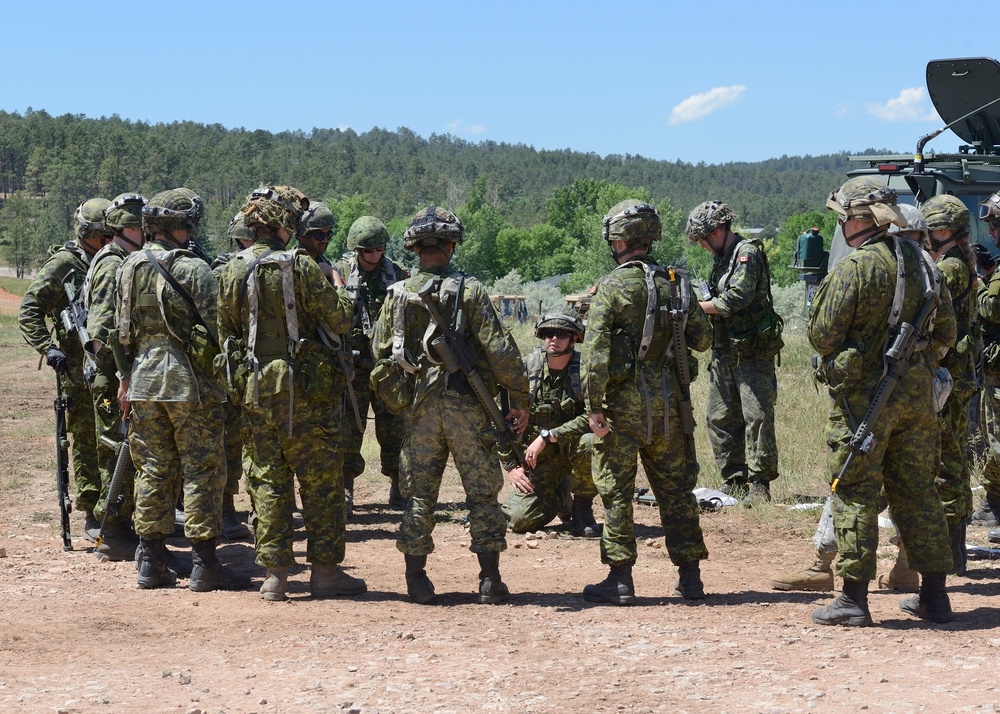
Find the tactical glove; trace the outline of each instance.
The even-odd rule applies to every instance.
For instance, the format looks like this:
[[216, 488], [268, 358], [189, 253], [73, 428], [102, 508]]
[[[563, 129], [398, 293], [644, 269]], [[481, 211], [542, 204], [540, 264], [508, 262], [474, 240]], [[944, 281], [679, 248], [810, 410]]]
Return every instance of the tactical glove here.
[[53, 368], [58, 374], [65, 374], [67, 370], [67, 358], [65, 354], [55, 346], [50, 346], [46, 353], [46, 361], [47, 365]]

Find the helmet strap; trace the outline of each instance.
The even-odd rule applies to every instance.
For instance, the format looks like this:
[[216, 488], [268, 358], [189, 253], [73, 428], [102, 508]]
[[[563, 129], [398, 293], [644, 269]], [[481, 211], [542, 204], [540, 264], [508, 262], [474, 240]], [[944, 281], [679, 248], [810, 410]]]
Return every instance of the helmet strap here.
[[875, 235], [881, 232], [885, 232], [885, 228], [874, 223], [871, 227], [862, 230], [855, 233], [850, 236], [844, 235], [845, 242], [849, 245], [856, 240], [861, 239], [859, 246], [867, 242]]
[[126, 243], [132, 246], [136, 250], [140, 249], [142, 245], [135, 242], [125, 236], [124, 232], [120, 229], [114, 229], [115, 237], [119, 238]]

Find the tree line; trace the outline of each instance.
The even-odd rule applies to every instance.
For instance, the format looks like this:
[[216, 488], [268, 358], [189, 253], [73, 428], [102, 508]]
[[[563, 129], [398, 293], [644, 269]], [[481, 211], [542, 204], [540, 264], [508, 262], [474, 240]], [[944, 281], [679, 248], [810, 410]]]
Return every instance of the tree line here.
[[5, 260], [20, 271], [33, 269], [44, 260], [48, 247], [72, 237], [73, 212], [80, 199], [137, 191], [148, 197], [169, 187], [188, 186], [207, 202], [201, 238], [209, 252], [227, 250], [226, 227], [250, 190], [263, 183], [290, 184], [329, 204], [337, 219], [337, 229], [328, 252], [336, 257], [345, 249], [347, 229], [356, 217], [370, 213], [384, 219], [393, 238], [389, 253], [406, 262], [400, 237], [412, 213], [432, 203], [453, 209], [467, 226], [466, 242], [456, 256], [462, 268], [490, 283], [515, 271], [525, 282], [568, 273], [565, 291], [586, 287], [613, 266], [601, 236], [600, 218], [615, 203], [630, 196], [654, 203], [663, 215], [664, 239], [654, 251], [661, 260], [687, 265], [704, 277], [710, 256], [683, 239], [683, 224], [688, 211], [703, 200], [718, 198], [731, 205], [744, 229], [759, 228], [772, 260], [774, 279], [783, 285], [796, 279], [787, 268], [798, 234], [816, 223], [832, 234], [832, 221], [820, 211], [828, 191], [843, 182], [848, 153], [709, 165], [655, 160], [633, 155], [599, 155], [569, 150], [538, 150], [530, 146], [487, 141], [471, 143], [447, 134], [422, 138], [404, 127], [394, 131], [378, 128], [359, 134], [352, 130], [326, 129], [275, 133], [186, 122], [152, 124], [111, 117], [58, 116], [29, 109], [22, 114], [0, 111], [0, 244]]

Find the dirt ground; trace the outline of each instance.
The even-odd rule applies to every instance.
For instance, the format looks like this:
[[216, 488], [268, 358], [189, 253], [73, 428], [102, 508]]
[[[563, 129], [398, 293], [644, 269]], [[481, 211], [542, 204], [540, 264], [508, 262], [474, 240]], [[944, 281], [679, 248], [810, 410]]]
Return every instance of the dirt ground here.
[[[563, 537], [554, 529], [541, 538], [510, 535], [500, 566], [513, 594], [507, 605], [476, 604], [477, 564], [461, 521], [465, 513], [456, 473], [447, 473], [429, 569], [439, 595], [434, 605], [418, 606], [406, 601], [402, 557], [393, 546], [399, 515], [382, 509], [388, 486], [380, 476], [368, 475], [359, 482], [356, 515], [349, 525], [346, 567], [367, 580], [369, 592], [360, 598], [319, 601], [309, 598], [304, 540], [298, 540], [289, 603], [264, 603], [255, 591], [262, 579], [248, 542], [222, 546], [222, 560], [255, 575], [253, 590], [198, 595], [185, 588], [137, 591], [133, 563], [98, 563], [82, 537], [82, 515], [73, 513], [74, 551], [62, 551], [54, 491], [51, 374], [23, 347], [0, 348], [0, 595], [0, 711], [57, 712], [499, 712], [622, 711], [627, 712], [1000, 711], [997, 562], [972, 561], [968, 576], [949, 579], [956, 622], [932, 626], [899, 612], [900, 593], [873, 592], [870, 601], [876, 627], [861, 630], [814, 626], [808, 616], [829, 595], [771, 591], [767, 579], [776, 570], [801, 565], [809, 555], [810, 520], [775, 507], [760, 511], [732, 508], [702, 517], [711, 557], [702, 567], [709, 599], [694, 607], [671, 595], [676, 572], [667, 559], [655, 509], [638, 504], [635, 509], [641, 556], [634, 572], [639, 605], [629, 608], [592, 605], [581, 599], [582, 587], [605, 576], [596, 541]], [[982, 529], [969, 539], [986, 543]]]

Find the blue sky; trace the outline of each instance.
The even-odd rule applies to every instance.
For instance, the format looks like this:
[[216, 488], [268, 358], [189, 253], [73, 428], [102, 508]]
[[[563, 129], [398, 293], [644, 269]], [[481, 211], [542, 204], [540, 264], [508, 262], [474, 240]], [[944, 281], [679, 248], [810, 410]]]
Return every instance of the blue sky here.
[[[974, 17], [926, 0], [898, 3], [842, 2], [544, 2], [429, 2], [190, 2], [183, 0], [168, 3], [50, 2], [8, 4], [4, 11], [4, 72], [0, 81], [0, 109], [22, 113], [29, 107], [54, 114], [112, 115], [155, 123], [184, 120], [274, 131], [319, 127], [409, 129], [423, 137], [448, 133], [469, 141], [488, 140], [556, 149], [711, 163], [881, 148], [911, 153], [919, 137], [942, 126], [923, 85], [929, 59], [996, 55], [994, 34], [976, 23], [986, 5]], [[927, 148], [954, 152], [960, 139], [947, 131]]]

